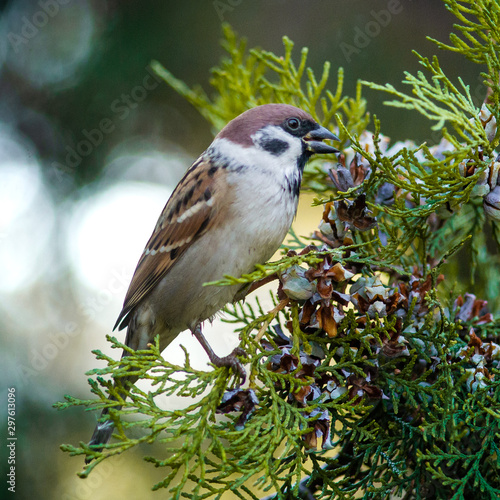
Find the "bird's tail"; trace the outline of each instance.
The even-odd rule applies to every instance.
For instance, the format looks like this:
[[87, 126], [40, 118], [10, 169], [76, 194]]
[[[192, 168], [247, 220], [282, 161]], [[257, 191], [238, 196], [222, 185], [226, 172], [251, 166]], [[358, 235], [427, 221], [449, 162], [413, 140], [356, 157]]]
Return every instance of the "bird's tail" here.
[[[106, 416], [109, 412], [109, 408], [105, 408], [101, 413], [99, 420], [95, 428], [91, 438], [89, 442], [89, 446], [98, 445], [102, 445], [96, 450], [101, 451], [104, 445], [108, 443], [112, 435], [114, 428], [114, 423], [111, 419], [107, 419], [101, 422]], [[121, 407], [114, 407], [119, 410]], [[86, 461], [87, 463], [91, 460], [87, 459]]]
[[[109, 413], [109, 407], [102, 410], [98, 423], [95, 428], [89, 444], [97, 451], [101, 451], [111, 438], [114, 430], [114, 422], [109, 417], [105, 418]], [[135, 351], [139, 350], [146, 349], [150, 338], [154, 338], [153, 334], [144, 335], [143, 325], [137, 323], [137, 318], [135, 313], [129, 321], [125, 344]], [[160, 338], [160, 350], [163, 350], [176, 336], [178, 332], [169, 336], [164, 336]], [[130, 384], [134, 384], [138, 379], [138, 376], [131, 376], [122, 377], [121, 382], [122, 386], [125, 387]], [[124, 351], [122, 355], [122, 360], [131, 353]], [[113, 409], [120, 410], [122, 406], [114, 406]], [[87, 458], [85, 463], [89, 463], [92, 459]], [[117, 400], [112, 395], [109, 400]], [[125, 393], [122, 398], [126, 398]]]
[[[101, 451], [111, 438], [115, 427], [113, 420], [108, 417], [110, 408], [109, 407], [103, 409], [97, 423], [91, 438], [88, 444], [90, 446], [94, 446], [95, 451]], [[135, 383], [139, 377], [136, 376], [129, 376], [122, 378], [121, 385], [124, 386]], [[122, 407], [120, 404], [119, 406], [113, 406], [112, 408], [119, 411]], [[112, 395], [108, 398], [112, 401], [116, 401], [118, 399]], [[88, 463], [92, 461], [92, 458], [86, 458], [85, 462]], [[122, 358], [128, 354], [124, 351]], [[124, 399], [126, 396], [124, 393], [123, 395]]]
[[[93, 446], [96, 451], [101, 451], [111, 438], [115, 427], [113, 420], [105, 417], [109, 414], [110, 408], [104, 408], [102, 411], [88, 445]], [[124, 378], [122, 382], [125, 385], [132, 384], [136, 381], [138, 377], [129, 377]], [[111, 407], [115, 410], [119, 410], [123, 407], [121, 405]], [[86, 458], [86, 463], [90, 462], [93, 458]], [[109, 400], [116, 400], [116, 398], [110, 395]]]

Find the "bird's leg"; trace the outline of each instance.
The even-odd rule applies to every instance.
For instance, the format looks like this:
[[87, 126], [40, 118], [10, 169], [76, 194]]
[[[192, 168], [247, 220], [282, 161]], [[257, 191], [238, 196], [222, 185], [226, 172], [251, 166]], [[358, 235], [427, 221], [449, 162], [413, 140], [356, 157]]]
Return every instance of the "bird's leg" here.
[[215, 354], [210, 345], [202, 333], [200, 323], [195, 328], [191, 330], [192, 334], [196, 337], [206, 352], [211, 362], [218, 367], [227, 366], [233, 369], [241, 378], [241, 385], [246, 381], [246, 372], [241, 362], [237, 358], [237, 356], [243, 356], [247, 353], [242, 349], [238, 347], [233, 350], [230, 354], [224, 357], [220, 357]]

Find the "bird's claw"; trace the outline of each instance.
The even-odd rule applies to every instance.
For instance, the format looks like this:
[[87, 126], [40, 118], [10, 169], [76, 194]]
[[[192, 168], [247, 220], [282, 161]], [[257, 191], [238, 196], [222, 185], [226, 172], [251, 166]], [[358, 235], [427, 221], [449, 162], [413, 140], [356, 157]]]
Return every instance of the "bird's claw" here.
[[246, 376], [246, 372], [242, 364], [238, 359], [237, 356], [245, 356], [248, 354], [241, 348], [237, 347], [228, 355], [223, 357], [216, 357], [215, 359], [211, 360], [214, 365], [218, 367], [228, 367], [238, 374], [241, 380], [239, 385], [245, 384]]

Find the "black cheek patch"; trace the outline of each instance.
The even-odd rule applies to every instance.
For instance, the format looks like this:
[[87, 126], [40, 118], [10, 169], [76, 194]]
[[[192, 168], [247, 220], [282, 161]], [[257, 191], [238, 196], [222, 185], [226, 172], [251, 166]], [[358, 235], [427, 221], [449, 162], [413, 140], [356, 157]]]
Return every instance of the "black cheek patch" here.
[[276, 156], [278, 156], [285, 152], [289, 147], [288, 143], [279, 139], [274, 138], [272, 139], [261, 139], [260, 144], [263, 149]]

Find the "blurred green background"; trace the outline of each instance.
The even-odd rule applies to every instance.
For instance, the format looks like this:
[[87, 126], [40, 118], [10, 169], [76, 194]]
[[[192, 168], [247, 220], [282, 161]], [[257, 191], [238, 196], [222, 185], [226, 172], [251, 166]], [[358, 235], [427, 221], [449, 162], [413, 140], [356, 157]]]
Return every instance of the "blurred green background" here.
[[[425, 35], [447, 42], [453, 20], [439, 0], [266, 0], [174, 1], [100, 0], [14, 0], [2, 3], [0, 22], [0, 319], [2, 394], [0, 398], [3, 452], [7, 453], [7, 388], [16, 388], [16, 498], [58, 499], [169, 498], [168, 492], [148, 490], [164, 473], [144, 463], [136, 452], [105, 464], [84, 481], [75, 477], [83, 462], [59, 451], [59, 444], [88, 441], [97, 416], [77, 410], [57, 412], [50, 406], [68, 393], [85, 399], [90, 396], [84, 373], [97, 365], [90, 351], [99, 348], [109, 353], [105, 339], [114, 323], [140, 253], [169, 194], [188, 166], [211, 143], [212, 131], [197, 112], [164, 83], [157, 82], [148, 69], [153, 58], [189, 85], [199, 83], [208, 91], [209, 69], [221, 59], [221, 21], [227, 21], [253, 45], [282, 54], [282, 35], [288, 35], [296, 44], [297, 61], [302, 45], [310, 48], [309, 64], [319, 73], [325, 59], [332, 62], [331, 89], [335, 83], [335, 67], [345, 67], [345, 92], [353, 96], [357, 78], [400, 86], [404, 71], [418, 71], [418, 63], [411, 50], [430, 56], [438, 51]], [[394, 139], [436, 140], [423, 117], [383, 106], [384, 95], [366, 91], [368, 110], [382, 119], [382, 132]], [[461, 75], [479, 105], [485, 95], [476, 67], [449, 53], [440, 53], [440, 63], [452, 80]], [[211, 334], [221, 354], [235, 346], [237, 338], [218, 324]], [[194, 351], [202, 367], [207, 362], [185, 333], [164, 355], [179, 356], [179, 341]], [[319, 217], [306, 210], [299, 216], [303, 235], [314, 229]], [[12, 498], [5, 480], [8, 469], [7, 456], [0, 457], [3, 481], [0, 498]]]

